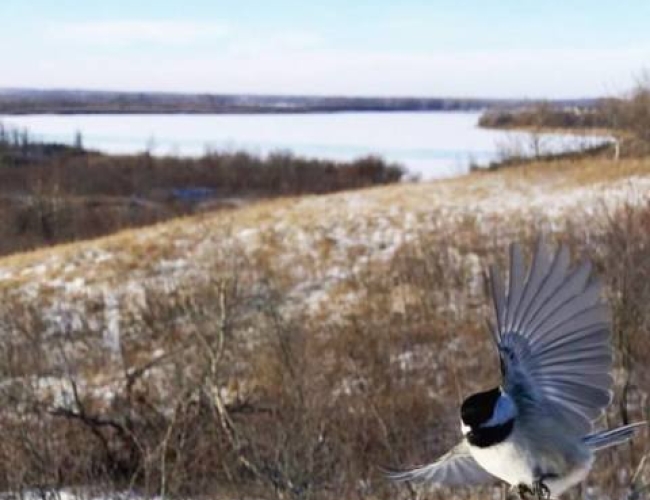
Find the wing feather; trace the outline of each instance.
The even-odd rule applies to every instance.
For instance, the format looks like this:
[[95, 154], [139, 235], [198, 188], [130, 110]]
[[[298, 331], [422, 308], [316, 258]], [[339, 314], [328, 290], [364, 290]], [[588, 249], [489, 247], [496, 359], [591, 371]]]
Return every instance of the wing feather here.
[[605, 385], [611, 384], [613, 380], [611, 374], [572, 374], [569, 376], [541, 376], [535, 377], [539, 380], [546, 383], [552, 383], [555, 381], [580, 384], [590, 387], [594, 387], [599, 388]]
[[536, 330], [547, 321], [549, 317], [553, 317], [559, 308], [568, 301], [584, 290], [589, 275], [584, 273], [590, 272], [591, 266], [583, 264], [580, 268], [567, 277], [565, 281], [560, 284], [560, 286], [553, 291], [551, 296], [542, 304], [526, 326], [528, 332], [528, 336], [532, 338], [536, 337]]
[[515, 321], [515, 315], [524, 291], [526, 278], [523, 257], [520, 247], [517, 245], [512, 245], [510, 254], [511, 256], [511, 263], [506, 311], [506, 317], [505, 326], [506, 330], [511, 330]]
[[[503, 289], [498, 270], [493, 267], [490, 274], [493, 283], [491, 288], [497, 313], [496, 336], [500, 354], [504, 389], [516, 400], [523, 418], [526, 418], [526, 408], [548, 408], [571, 431], [581, 434], [589, 433], [593, 422], [610, 402], [612, 379], [610, 374], [612, 359], [610, 332], [611, 321], [609, 308], [602, 301], [602, 285], [599, 280], [591, 279], [592, 265], [586, 260], [571, 271], [568, 248], [561, 246], [551, 260], [544, 242], [540, 239], [535, 250], [530, 270], [526, 273], [522, 252], [518, 245], [512, 245], [510, 253], [511, 259], [507, 294]], [[535, 418], [535, 413], [531, 410], [530, 417]]]
[[[568, 249], [564, 246], [561, 246], [556, 253], [550, 268], [534, 294], [530, 303], [524, 312], [522, 310], [522, 317], [518, 324], [518, 329], [529, 322], [534, 314], [538, 311], [540, 305], [544, 304], [549, 297], [562, 283], [564, 279], [570, 263], [570, 257]], [[540, 239], [538, 246], [543, 244]], [[543, 273], [543, 270], [538, 271]]]
[[494, 483], [499, 481], [479, 465], [471, 455], [466, 443], [463, 441], [433, 463], [407, 470], [399, 471], [386, 471], [387, 478], [399, 482], [410, 481], [419, 483], [426, 482], [442, 486], [474, 486]]
[[[599, 303], [600, 299], [601, 288], [599, 283], [595, 282], [586, 288], [584, 292], [566, 301], [545, 318], [530, 335], [530, 340], [533, 344], [537, 342], [541, 339], [546, 342], [552, 339], [548, 336], [554, 333], [561, 336], [562, 334], [556, 331], [559, 326], [587, 310], [594, 311], [594, 315], [606, 314], [606, 309]], [[608, 322], [609, 318], [605, 317], [604, 321]]]
[[490, 279], [491, 289], [496, 315], [496, 328], [498, 333], [499, 333], [505, 330], [505, 292], [503, 283], [498, 268], [495, 266], [490, 266]]
[[548, 248], [541, 239], [538, 242], [534, 256], [530, 274], [526, 282], [523, 295], [518, 309], [520, 313], [516, 319], [512, 330], [517, 330], [520, 326], [533, 300], [537, 295], [540, 288], [549, 271], [549, 268], [553, 263], [548, 253]]
[[570, 331], [568, 328], [564, 329], [564, 336], [557, 336], [545, 343], [544, 347], [537, 350], [538, 356], [550, 355], [557, 350], [568, 350], [581, 349], [587, 346], [598, 345], [609, 346], [610, 336], [606, 324], [602, 324], [602, 328], [582, 328], [578, 330], [574, 330]]
[[610, 318], [609, 311], [601, 304], [597, 304], [583, 311], [571, 310], [564, 311], [562, 317], [558, 317], [556, 321], [550, 322], [539, 334], [536, 338], [530, 340], [530, 344], [534, 346], [545, 346], [549, 343], [553, 342], [559, 338], [565, 338], [572, 332], [578, 329], [585, 330], [589, 330], [593, 336], [604, 328], [609, 332]]

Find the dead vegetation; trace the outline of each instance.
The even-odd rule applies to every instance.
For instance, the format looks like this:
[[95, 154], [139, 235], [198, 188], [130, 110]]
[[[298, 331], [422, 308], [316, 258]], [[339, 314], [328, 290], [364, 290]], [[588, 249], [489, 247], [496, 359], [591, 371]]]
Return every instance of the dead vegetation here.
[[406, 171], [373, 156], [349, 162], [339, 162], [296, 157], [288, 153], [278, 152], [263, 158], [245, 153], [207, 153], [201, 158], [155, 157], [147, 153], [129, 156], [107, 155], [86, 151], [81, 148], [82, 138], [77, 147], [32, 142], [27, 134], [5, 130], [0, 122], [0, 256], [56, 244], [102, 236], [133, 227], [139, 227], [185, 215], [217, 210], [229, 210], [264, 199], [312, 193], [320, 194], [398, 182]]
[[[279, 200], [222, 214], [186, 219], [101, 240], [0, 260], [0, 330], [4, 339], [0, 347], [0, 490], [20, 494], [37, 491], [45, 497], [69, 487], [105, 495], [128, 490], [150, 497], [320, 499], [343, 498], [449, 498], [450, 491], [425, 491], [390, 485], [377, 467], [420, 463], [436, 457], [458, 438], [457, 405], [462, 396], [497, 381], [497, 368], [484, 324], [490, 314], [482, 274], [488, 263], [505, 264], [507, 242], [518, 240], [530, 250], [539, 231], [568, 244], [575, 256], [591, 257], [604, 280], [614, 315], [614, 338], [617, 351], [616, 398], [602, 426], [649, 418], [647, 360], [650, 330], [650, 213], [647, 160], [608, 161], [541, 164], [427, 184], [392, 186], [362, 192]], [[648, 434], [645, 430], [633, 444], [602, 455], [586, 487], [591, 498], [644, 498], [650, 481]], [[453, 491], [456, 498], [486, 498], [500, 494], [499, 490]]]
[[[589, 155], [622, 158], [634, 158], [647, 157], [650, 153], [650, 75], [642, 74], [638, 79], [636, 86], [625, 95], [618, 97], [603, 98], [590, 107], [560, 107], [547, 103], [539, 103], [513, 110], [505, 110], [495, 109], [487, 111], [478, 121], [481, 126], [491, 128], [527, 130], [530, 134], [530, 141], [537, 156], [539, 142], [542, 132], [563, 131], [586, 134], [594, 133], [614, 137], [615, 143], [590, 150]], [[514, 150], [510, 152], [504, 163], [509, 164], [521, 163], [526, 160]]]

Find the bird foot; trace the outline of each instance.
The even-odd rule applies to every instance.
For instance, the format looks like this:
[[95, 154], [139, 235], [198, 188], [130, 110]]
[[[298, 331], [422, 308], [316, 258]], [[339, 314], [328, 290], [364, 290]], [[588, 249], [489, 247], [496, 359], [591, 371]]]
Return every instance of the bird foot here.
[[518, 496], [520, 500], [532, 500], [533, 498], [533, 491], [528, 485], [524, 484], [519, 484], [516, 488]]
[[517, 487], [517, 492], [521, 500], [550, 500], [550, 489], [544, 484], [542, 480], [538, 480], [533, 483], [532, 486], [525, 484], [519, 484]]
[[550, 490], [544, 483], [542, 479], [534, 482], [533, 485], [533, 490], [538, 500], [550, 500]]

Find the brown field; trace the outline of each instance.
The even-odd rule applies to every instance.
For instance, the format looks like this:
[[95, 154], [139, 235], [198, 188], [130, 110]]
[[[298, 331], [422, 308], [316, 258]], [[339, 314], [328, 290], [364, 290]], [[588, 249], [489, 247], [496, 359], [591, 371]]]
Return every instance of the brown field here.
[[199, 158], [155, 157], [147, 153], [136, 155], [106, 155], [74, 147], [30, 142], [29, 136], [6, 131], [0, 122], [0, 256], [63, 243], [99, 237], [129, 228], [145, 226], [183, 216], [207, 211], [230, 210], [259, 201], [292, 195], [319, 194], [398, 182], [404, 174], [403, 168], [373, 157], [361, 158], [348, 162], [341, 162], [303, 158], [280, 152], [260, 157], [241, 152], [227, 153], [209, 153]]
[[[614, 315], [613, 339], [616, 347], [616, 397], [602, 426], [649, 418], [650, 274], [650, 158], [613, 161], [603, 158], [536, 163], [435, 182], [393, 185], [331, 194], [281, 198], [225, 211], [200, 214], [110, 236], [0, 258], [0, 320], [5, 341], [1, 344], [0, 491], [57, 491], [64, 487], [99, 493], [133, 490], [144, 495], [177, 498], [374, 498], [500, 498], [500, 488], [471, 491], [422, 490], [388, 484], [377, 467], [420, 463], [435, 458], [458, 438], [457, 405], [466, 394], [497, 383], [497, 367], [484, 322], [491, 315], [482, 274], [490, 262], [505, 266], [508, 243], [520, 240], [529, 250], [540, 232], [551, 243], [566, 242], [575, 257], [589, 257], [604, 280]], [[643, 498], [650, 484], [649, 435], [644, 429], [633, 444], [602, 455], [582, 492], [592, 498]]]

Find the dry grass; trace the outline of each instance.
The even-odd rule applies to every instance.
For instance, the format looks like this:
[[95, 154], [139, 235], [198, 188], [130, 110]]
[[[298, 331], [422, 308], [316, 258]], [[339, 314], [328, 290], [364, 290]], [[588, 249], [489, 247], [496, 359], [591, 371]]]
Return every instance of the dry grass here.
[[[506, 243], [517, 239], [530, 248], [538, 231], [568, 243], [575, 255], [589, 255], [604, 276], [615, 315], [618, 399], [607, 417], [610, 424], [647, 417], [650, 375], [644, 366], [650, 323], [646, 305], [650, 299], [650, 160], [542, 163], [423, 184], [407, 184], [322, 196], [281, 199], [229, 212], [186, 218], [136, 231], [0, 260], [0, 323], [6, 339], [0, 349], [2, 418], [0, 456], [0, 489], [16, 491], [89, 484], [110, 491], [132, 487], [145, 495], [286, 498], [418, 498], [407, 488], [393, 488], [377, 472], [376, 465], [413, 463], [434, 458], [457, 438], [456, 404], [463, 395], [496, 381], [496, 366], [484, 360], [489, 341], [483, 326], [489, 314], [481, 272], [490, 261], [505, 264]], [[603, 457], [589, 485], [595, 498], [619, 497], [649, 482], [648, 469], [641, 469], [634, 483], [629, 475], [649, 446], [646, 432], [634, 444]], [[485, 498], [499, 492], [456, 492], [458, 498]], [[47, 436], [44, 446], [37, 446], [31, 436]], [[449, 492], [430, 492], [430, 498], [449, 498]]]
[[71, 241], [94, 238], [128, 228], [140, 227], [186, 215], [208, 211], [229, 210], [264, 199], [311, 193], [327, 193], [376, 185], [398, 182], [405, 172], [402, 168], [374, 156], [343, 162], [302, 158], [286, 153], [276, 153], [260, 157], [241, 152], [207, 154], [199, 158], [154, 157], [148, 154], [123, 156], [99, 154], [65, 146], [30, 142], [28, 136], [4, 131], [0, 122], [0, 256]]
[[306, 238], [318, 248], [333, 247], [332, 255], [340, 251], [339, 239], [357, 236], [372, 250], [372, 242], [366, 241], [369, 234], [426, 230], [434, 217], [440, 216], [452, 224], [464, 219], [499, 217], [504, 213], [525, 218], [527, 213], [543, 208], [550, 218], [560, 219], [583, 204], [588, 208], [597, 203], [621, 203], [631, 197], [641, 199], [646, 195], [650, 176], [650, 159], [630, 159], [619, 162], [601, 160], [536, 163], [496, 172], [476, 172], [464, 177], [427, 183], [396, 185], [330, 195], [278, 199], [231, 211], [187, 217], [141, 229], [124, 231], [113, 236], [19, 254], [0, 260], [0, 272], [6, 280], [11, 275], [11, 286], [33, 281], [29, 270], [39, 266], [47, 268], [46, 276], [56, 277], [65, 269], [67, 279], [82, 275], [89, 283], [110, 281], [111, 274], [123, 275], [126, 271], [151, 275], [160, 261], [191, 257], [200, 260], [202, 256], [193, 254], [207, 246], [205, 241], [228, 239], [254, 245], [261, 238], [265, 238], [262, 252], [300, 254], [305, 250], [296, 239]]

